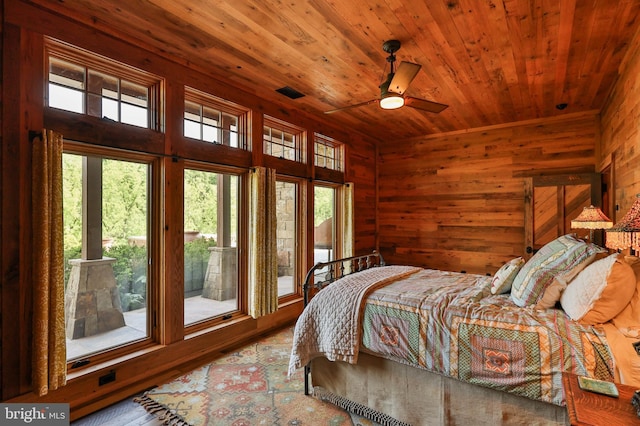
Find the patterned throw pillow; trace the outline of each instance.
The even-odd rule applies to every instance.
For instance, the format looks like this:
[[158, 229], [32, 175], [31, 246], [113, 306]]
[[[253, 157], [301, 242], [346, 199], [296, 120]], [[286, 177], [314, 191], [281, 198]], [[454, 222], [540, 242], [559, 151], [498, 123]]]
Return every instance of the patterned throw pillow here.
[[525, 264], [525, 260], [521, 257], [513, 259], [506, 263], [497, 271], [492, 280], [490, 289], [492, 294], [499, 294], [508, 293], [511, 289], [512, 284], [521, 267]]
[[511, 297], [515, 304], [522, 307], [537, 303], [544, 293], [545, 289], [553, 283], [555, 277], [561, 276], [568, 282], [580, 271], [586, 266], [593, 261], [597, 253], [605, 252], [605, 250], [592, 243], [587, 243], [579, 239], [573, 234], [567, 234], [548, 243], [539, 250], [519, 271], [512, 284]]

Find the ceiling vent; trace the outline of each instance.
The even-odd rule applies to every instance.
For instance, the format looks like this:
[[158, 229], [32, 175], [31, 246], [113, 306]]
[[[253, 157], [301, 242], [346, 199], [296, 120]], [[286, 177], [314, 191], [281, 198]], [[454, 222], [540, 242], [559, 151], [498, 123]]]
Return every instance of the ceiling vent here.
[[286, 86], [275, 90], [278, 92], [292, 99], [297, 99], [302, 97], [305, 96], [305, 95], [292, 88], [288, 86]]

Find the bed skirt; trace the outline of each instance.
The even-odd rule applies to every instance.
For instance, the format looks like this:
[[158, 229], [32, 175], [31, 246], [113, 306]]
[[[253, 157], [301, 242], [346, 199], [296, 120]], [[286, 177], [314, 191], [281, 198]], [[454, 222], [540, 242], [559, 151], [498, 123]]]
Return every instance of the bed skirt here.
[[352, 403], [358, 406], [367, 407], [379, 416], [383, 413], [399, 422], [415, 426], [426, 425], [568, 425], [568, 416], [565, 407], [555, 405], [475, 385], [360, 352], [357, 366], [342, 362], [332, 362], [322, 358], [315, 358], [311, 364], [311, 375], [313, 387], [319, 386], [323, 394], [342, 402]]

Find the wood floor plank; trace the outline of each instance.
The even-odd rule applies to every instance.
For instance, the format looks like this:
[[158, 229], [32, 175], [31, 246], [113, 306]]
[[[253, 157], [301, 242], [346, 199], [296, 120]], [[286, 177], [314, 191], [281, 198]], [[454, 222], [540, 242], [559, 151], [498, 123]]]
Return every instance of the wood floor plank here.
[[133, 397], [120, 402], [105, 408], [75, 421], [70, 424], [73, 426], [161, 426], [162, 422], [154, 415], [150, 414], [141, 406], [133, 401]]

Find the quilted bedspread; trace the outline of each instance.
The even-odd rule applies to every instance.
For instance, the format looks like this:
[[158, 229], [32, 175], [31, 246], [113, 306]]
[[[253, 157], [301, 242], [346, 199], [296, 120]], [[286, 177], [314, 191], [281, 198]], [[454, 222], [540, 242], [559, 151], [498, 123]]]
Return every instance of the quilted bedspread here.
[[408, 266], [384, 266], [365, 270], [358, 273], [346, 276], [320, 291], [307, 306], [299, 318], [296, 324], [289, 366], [289, 376], [298, 368], [305, 365], [314, 357], [323, 356], [332, 361], [343, 361], [351, 363], [357, 362], [359, 352], [361, 308], [366, 295], [375, 289], [419, 271], [419, 268]]
[[[362, 313], [361, 349], [380, 356], [464, 381], [559, 405], [565, 404], [562, 386], [562, 371], [612, 381], [614, 377], [614, 361], [603, 330], [578, 324], [567, 317], [562, 310], [552, 309], [537, 311], [531, 307], [521, 308], [512, 303], [508, 295], [491, 295], [489, 286], [492, 277], [424, 269], [373, 290], [365, 300]], [[326, 288], [334, 287], [335, 294], [341, 294], [342, 279]], [[333, 311], [333, 317], [341, 317], [345, 312]]]

